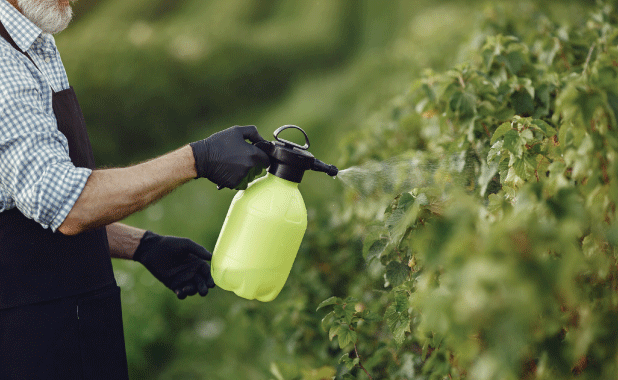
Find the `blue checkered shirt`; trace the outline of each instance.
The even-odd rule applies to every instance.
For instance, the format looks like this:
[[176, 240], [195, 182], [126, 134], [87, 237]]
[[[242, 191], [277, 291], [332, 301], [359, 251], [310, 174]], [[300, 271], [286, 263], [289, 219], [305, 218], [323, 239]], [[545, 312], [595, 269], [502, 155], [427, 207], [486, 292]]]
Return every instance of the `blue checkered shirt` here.
[[68, 79], [53, 37], [43, 32], [5, 0], [0, 0], [0, 20], [17, 45], [31, 57], [36, 66], [25, 56], [13, 48], [7, 41], [0, 37], [0, 212], [17, 207], [25, 216], [54, 231], [61, 225], [82, 191], [92, 170], [85, 168], [77, 168], [72, 164], [69, 156], [67, 139], [58, 129], [52, 105], [52, 93], [69, 88]]

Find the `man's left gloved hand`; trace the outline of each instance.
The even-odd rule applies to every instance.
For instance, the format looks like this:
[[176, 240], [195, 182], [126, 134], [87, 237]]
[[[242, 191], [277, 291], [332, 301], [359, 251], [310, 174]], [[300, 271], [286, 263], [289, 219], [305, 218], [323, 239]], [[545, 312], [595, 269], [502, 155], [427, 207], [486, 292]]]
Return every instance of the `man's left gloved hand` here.
[[211, 261], [212, 254], [201, 246], [189, 239], [167, 236], [163, 236], [147, 231], [142, 238], [134, 254], [133, 259], [141, 263], [159, 280], [170, 289], [175, 292], [179, 299], [183, 299], [198, 292], [202, 297], [207, 294], [209, 288], [213, 288], [215, 285], [210, 272], [210, 266], [205, 260]]

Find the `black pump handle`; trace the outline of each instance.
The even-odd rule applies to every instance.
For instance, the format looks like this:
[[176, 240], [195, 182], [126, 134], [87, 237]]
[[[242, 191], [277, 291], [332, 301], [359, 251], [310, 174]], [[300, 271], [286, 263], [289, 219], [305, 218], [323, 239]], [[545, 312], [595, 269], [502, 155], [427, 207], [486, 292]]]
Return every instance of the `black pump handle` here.
[[[306, 150], [308, 149], [310, 145], [308, 137], [305, 131], [299, 127], [294, 125], [285, 125], [281, 127], [274, 131], [273, 135], [276, 140], [285, 144], [288, 145], [295, 147], [299, 149]], [[283, 139], [278, 138], [278, 136], [282, 131], [286, 129], [291, 129], [289, 128], [294, 128], [299, 130], [303, 133], [306, 142], [304, 146], [299, 145], [293, 142]]]

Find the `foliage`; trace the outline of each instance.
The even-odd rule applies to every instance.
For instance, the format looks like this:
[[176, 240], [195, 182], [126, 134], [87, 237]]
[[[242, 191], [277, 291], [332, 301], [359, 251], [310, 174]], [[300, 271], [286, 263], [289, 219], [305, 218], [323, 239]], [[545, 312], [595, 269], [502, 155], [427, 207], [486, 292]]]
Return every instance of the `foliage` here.
[[[433, 178], [398, 194], [386, 208], [368, 207], [389, 196], [383, 187], [362, 195], [348, 195], [348, 204], [335, 216], [333, 228], [352, 229], [363, 241], [366, 277], [319, 305], [328, 312], [321, 324], [330, 339], [336, 338], [343, 355], [339, 374], [347, 378], [429, 379], [613, 379], [618, 372], [617, 214], [618, 186], [618, 34], [616, 9], [602, 3], [584, 23], [566, 27], [535, 11], [515, 20], [499, 7], [487, 11], [486, 28], [473, 59], [441, 74], [429, 70], [391, 110], [389, 126], [351, 137], [344, 149], [349, 153], [346, 164], [359, 164], [368, 159], [383, 159], [385, 152], [399, 152], [406, 160], [440, 158], [427, 174]], [[378, 321], [365, 316], [382, 315]]]

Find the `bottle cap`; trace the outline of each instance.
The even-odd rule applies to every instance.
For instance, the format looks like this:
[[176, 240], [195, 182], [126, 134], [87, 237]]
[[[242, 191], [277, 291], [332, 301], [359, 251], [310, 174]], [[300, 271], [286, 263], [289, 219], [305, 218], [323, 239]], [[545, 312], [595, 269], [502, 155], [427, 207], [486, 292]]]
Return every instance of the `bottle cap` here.
[[[303, 177], [305, 171], [310, 170], [322, 171], [327, 173], [332, 176], [337, 175], [337, 168], [331, 165], [328, 165], [316, 159], [311, 153], [307, 151], [310, 145], [308, 137], [304, 130], [294, 125], [284, 125], [276, 130], [273, 134], [276, 141], [269, 142], [265, 140], [255, 143], [256, 146], [264, 151], [270, 158], [270, 165], [268, 172], [280, 178], [288, 180], [292, 182], [300, 183]], [[293, 142], [283, 139], [278, 136], [283, 130], [291, 128], [300, 130], [303, 134], [305, 138], [305, 144], [302, 146]]]

